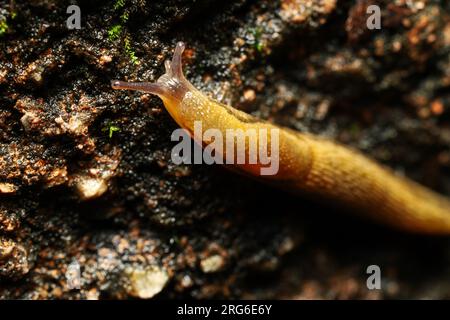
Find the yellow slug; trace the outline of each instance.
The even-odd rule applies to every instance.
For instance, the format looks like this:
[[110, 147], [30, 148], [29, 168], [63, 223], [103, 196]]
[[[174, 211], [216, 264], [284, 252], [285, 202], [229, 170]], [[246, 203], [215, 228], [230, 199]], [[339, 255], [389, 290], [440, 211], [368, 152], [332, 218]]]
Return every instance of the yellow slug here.
[[[255, 130], [260, 133], [263, 129], [268, 131], [266, 139], [257, 134], [258, 144], [268, 148], [274, 138], [272, 129], [277, 129], [279, 170], [273, 175], [261, 175], [261, 170], [268, 163], [257, 162], [252, 164], [235, 162], [226, 166], [241, 173], [254, 177], [283, 189], [310, 197], [326, 200], [351, 208], [353, 212], [384, 224], [407, 231], [426, 234], [443, 235], [450, 235], [450, 200], [406, 178], [398, 176], [392, 171], [350, 148], [314, 135], [301, 133], [260, 120], [243, 112], [208, 98], [193, 86], [183, 75], [181, 58], [185, 44], [178, 42], [172, 60], [165, 63], [166, 73], [159, 78], [156, 83], [129, 83], [115, 80], [110, 83], [114, 89], [125, 89], [143, 91], [159, 96], [173, 119], [195, 139], [206, 148], [213, 140], [194, 136], [194, 122], [201, 121], [204, 130], [217, 129], [225, 138], [227, 129]], [[250, 149], [245, 147], [246, 160], [250, 155]], [[225, 157], [225, 150], [220, 156]]]

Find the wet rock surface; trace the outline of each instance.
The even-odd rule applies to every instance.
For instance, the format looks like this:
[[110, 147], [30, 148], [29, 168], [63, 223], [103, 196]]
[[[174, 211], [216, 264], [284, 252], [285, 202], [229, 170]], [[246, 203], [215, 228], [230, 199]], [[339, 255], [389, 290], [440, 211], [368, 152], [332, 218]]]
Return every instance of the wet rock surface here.
[[[213, 166], [175, 165], [170, 161], [171, 133], [177, 127], [158, 99], [147, 94], [111, 90], [110, 79], [153, 81], [163, 73], [163, 61], [170, 57], [176, 40], [188, 44], [184, 57], [185, 72], [194, 85], [212, 97], [257, 116], [294, 129], [319, 134], [360, 149], [368, 155], [443, 194], [450, 195], [450, 3], [443, 1], [307, 1], [291, 0], [269, 1], [159, 1], [129, 0], [103, 1], [0, 1], [0, 95], [0, 298], [65, 298], [76, 299], [178, 297], [211, 298], [450, 298], [450, 240], [406, 235], [359, 220], [334, 207], [290, 196]], [[382, 30], [366, 30], [365, 10], [372, 3], [382, 7]], [[371, 291], [366, 288], [366, 267], [372, 264], [380, 265], [383, 277], [382, 290]], [[82, 29], [66, 29], [67, 6], [73, 2], [81, 7]], [[74, 264], [79, 288], [73, 288], [69, 272]]]

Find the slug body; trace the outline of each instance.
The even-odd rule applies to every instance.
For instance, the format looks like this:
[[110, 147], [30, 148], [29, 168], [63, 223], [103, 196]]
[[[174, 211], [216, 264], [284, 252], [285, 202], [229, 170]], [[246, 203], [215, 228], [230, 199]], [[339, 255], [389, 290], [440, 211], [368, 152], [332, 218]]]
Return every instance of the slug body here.
[[[354, 212], [371, 219], [407, 231], [427, 234], [450, 235], [450, 200], [406, 178], [397, 176], [393, 171], [380, 165], [356, 151], [328, 140], [312, 135], [300, 133], [286, 128], [282, 128], [258, 119], [238, 110], [208, 98], [193, 86], [183, 75], [181, 58], [184, 48], [183, 43], [178, 43], [171, 61], [165, 63], [166, 73], [155, 83], [129, 83], [115, 80], [110, 83], [114, 89], [125, 89], [142, 91], [157, 95], [161, 98], [166, 108], [176, 122], [190, 134], [195, 140], [206, 148], [213, 141], [202, 136], [198, 137], [194, 133], [194, 125], [196, 121], [201, 121], [204, 130], [215, 129], [226, 135], [227, 129], [253, 130], [257, 132], [268, 132], [267, 137], [263, 140], [259, 134], [257, 143], [268, 148], [274, 138], [273, 129], [277, 130], [279, 170], [273, 175], [261, 175], [261, 170], [266, 166], [260, 161], [251, 164], [234, 162], [225, 166], [241, 173], [255, 177], [283, 189], [316, 198], [330, 200], [351, 208]], [[245, 159], [250, 158], [250, 149], [245, 147]], [[226, 151], [222, 152], [221, 157], [226, 157]]]

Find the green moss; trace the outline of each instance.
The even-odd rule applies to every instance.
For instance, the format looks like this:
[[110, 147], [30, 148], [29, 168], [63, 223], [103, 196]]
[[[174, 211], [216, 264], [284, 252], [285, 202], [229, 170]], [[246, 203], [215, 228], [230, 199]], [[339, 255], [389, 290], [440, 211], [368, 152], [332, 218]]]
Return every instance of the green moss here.
[[254, 28], [256, 29], [252, 29], [251, 32], [253, 36], [254, 40], [253, 42], [253, 46], [258, 52], [262, 52], [264, 46], [261, 40], [262, 32], [263, 31], [259, 28]]
[[122, 23], [126, 23], [127, 22], [129, 17], [129, 13], [126, 11], [120, 16], [120, 20], [121, 18]]
[[114, 6], [114, 10], [117, 10], [124, 7], [126, 1], [124, 0], [116, 0]]
[[[17, 17], [17, 12], [11, 9], [12, 10], [8, 13], [10, 14], [5, 16], [2, 15], [0, 18], [0, 37], [4, 35], [8, 30], [10, 27], [8, 23], [8, 19], [11, 22], [13, 20]], [[13, 1], [11, 1], [11, 4], [13, 4]]]
[[109, 124], [109, 125], [103, 128], [102, 131], [107, 132], [108, 132], [108, 137], [111, 139], [114, 133], [115, 132], [119, 132], [120, 130], [120, 128], [119, 127], [112, 124]]
[[129, 38], [127, 36], [124, 41], [124, 47], [127, 54], [132, 62], [132, 63], [137, 64], [139, 64], [139, 62], [136, 56], [134, 51], [131, 47]]
[[[126, 53], [130, 59], [133, 64], [138, 64], [139, 62], [136, 56], [134, 51], [131, 47], [130, 40], [128, 36], [122, 37], [123, 33], [123, 27], [127, 22], [129, 18], [129, 11], [125, 8], [120, 16], [121, 23], [114, 25], [109, 29], [108, 34], [108, 39], [111, 41], [115, 41], [122, 38], [123, 39], [124, 47]], [[114, 10], [118, 11], [119, 10], [124, 8], [126, 0], [116, 0], [114, 4]]]
[[114, 41], [118, 39], [120, 36], [122, 32], [122, 26], [118, 24], [111, 27], [108, 32], [108, 38], [110, 41]]
[[6, 33], [9, 27], [7, 23], [6, 19], [0, 21], [0, 36], [1, 36]]
[[262, 51], [264, 47], [262, 43], [261, 42], [257, 42], [259, 43], [256, 43], [255, 48], [258, 52], [262, 52]]

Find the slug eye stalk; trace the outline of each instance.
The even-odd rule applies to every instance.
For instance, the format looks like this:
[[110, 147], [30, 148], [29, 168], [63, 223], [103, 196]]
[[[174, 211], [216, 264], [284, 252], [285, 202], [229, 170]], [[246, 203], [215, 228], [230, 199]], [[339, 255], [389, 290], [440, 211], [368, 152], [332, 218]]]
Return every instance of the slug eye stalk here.
[[149, 82], [126, 82], [118, 80], [112, 80], [111, 85], [113, 89], [132, 90], [145, 92], [159, 96], [164, 102], [174, 103], [179, 104], [182, 100], [186, 92], [192, 90], [193, 86], [188, 82], [184, 76], [182, 68], [182, 57], [185, 47], [184, 42], [177, 42], [171, 62], [170, 60], [165, 61], [165, 74], [158, 78], [157, 82], [153, 83]]

